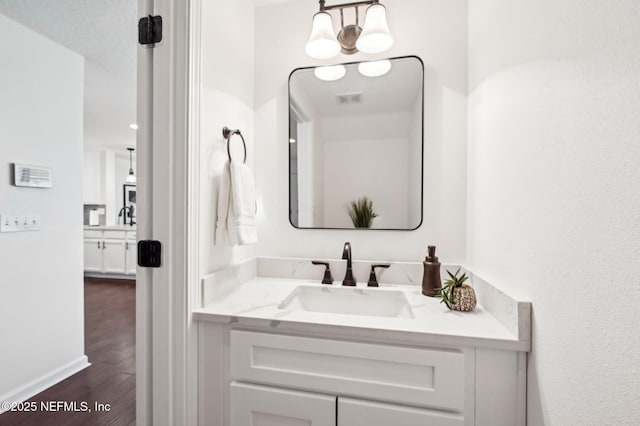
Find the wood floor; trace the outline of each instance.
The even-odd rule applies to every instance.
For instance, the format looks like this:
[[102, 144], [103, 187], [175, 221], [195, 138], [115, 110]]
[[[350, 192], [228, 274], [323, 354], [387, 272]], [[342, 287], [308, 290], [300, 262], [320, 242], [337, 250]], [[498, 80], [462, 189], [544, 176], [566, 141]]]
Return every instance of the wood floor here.
[[98, 279], [86, 278], [85, 283], [85, 351], [91, 366], [30, 399], [39, 405], [41, 401], [76, 401], [79, 408], [84, 401], [93, 409], [95, 403], [110, 404], [110, 410], [103, 412], [44, 412], [40, 410], [33, 412], [8, 412], [0, 415], [0, 425], [41, 426], [75, 426], [103, 425], [118, 426], [135, 425], [135, 281]]

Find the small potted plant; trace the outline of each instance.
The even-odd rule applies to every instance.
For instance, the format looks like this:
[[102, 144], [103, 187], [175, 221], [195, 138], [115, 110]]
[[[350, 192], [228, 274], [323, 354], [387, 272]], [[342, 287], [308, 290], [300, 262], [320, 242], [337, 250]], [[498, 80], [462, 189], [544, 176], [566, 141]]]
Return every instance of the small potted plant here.
[[459, 269], [453, 274], [448, 270], [447, 273], [450, 277], [438, 291], [438, 295], [437, 296], [441, 298], [441, 303], [445, 303], [450, 310], [465, 311], [471, 311], [476, 307], [477, 301], [475, 293], [472, 287], [465, 283], [469, 277], [464, 273], [459, 277], [460, 269]]
[[347, 209], [347, 211], [353, 223], [354, 227], [359, 228], [371, 228], [374, 218], [378, 216], [373, 209], [373, 202], [366, 195], [364, 197], [351, 201]]

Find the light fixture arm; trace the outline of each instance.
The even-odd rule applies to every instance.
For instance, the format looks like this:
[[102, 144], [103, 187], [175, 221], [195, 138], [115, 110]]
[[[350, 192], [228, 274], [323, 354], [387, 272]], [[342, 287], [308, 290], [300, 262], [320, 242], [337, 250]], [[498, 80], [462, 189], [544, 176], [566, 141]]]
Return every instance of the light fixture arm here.
[[369, 0], [349, 3], [326, 6], [326, 0], [319, 0], [320, 6], [320, 11], [325, 11], [329, 10], [351, 8], [351, 7], [355, 8], [361, 6], [374, 4], [379, 3], [379, 0]]

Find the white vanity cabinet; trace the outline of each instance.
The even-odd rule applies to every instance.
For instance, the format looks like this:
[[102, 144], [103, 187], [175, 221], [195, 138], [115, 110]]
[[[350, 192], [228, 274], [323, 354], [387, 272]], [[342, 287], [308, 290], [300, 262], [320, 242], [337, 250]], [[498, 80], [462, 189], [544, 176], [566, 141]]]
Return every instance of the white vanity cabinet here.
[[128, 230], [100, 229], [84, 230], [84, 273], [97, 274], [122, 275], [135, 275], [136, 271], [137, 252], [136, 247], [136, 229]]
[[[230, 372], [232, 380], [230, 394], [231, 425], [260, 425], [264, 423], [243, 421], [268, 412], [277, 425], [313, 424], [346, 426], [421, 425], [462, 426], [473, 423], [473, 410], [474, 402], [472, 389], [474, 373], [473, 351], [408, 347], [232, 330], [230, 334]], [[287, 423], [283, 419], [298, 419]], [[331, 417], [328, 424], [324, 415]]]
[[233, 382], [230, 386], [230, 425], [273, 426], [385, 426], [393, 425], [414, 426], [436, 425], [441, 426], [463, 426], [464, 422], [460, 417], [449, 413], [417, 408], [362, 400], [346, 397], [312, 393], [252, 384]]
[[444, 345], [405, 345], [363, 336], [359, 338], [318, 335], [312, 332], [275, 330], [279, 325], [276, 320], [270, 327], [240, 328], [233, 324], [200, 323], [199, 328], [199, 426], [283, 426], [287, 425], [376, 426], [400, 425], [405, 426], [525, 426], [526, 353], [517, 351], [468, 346]]

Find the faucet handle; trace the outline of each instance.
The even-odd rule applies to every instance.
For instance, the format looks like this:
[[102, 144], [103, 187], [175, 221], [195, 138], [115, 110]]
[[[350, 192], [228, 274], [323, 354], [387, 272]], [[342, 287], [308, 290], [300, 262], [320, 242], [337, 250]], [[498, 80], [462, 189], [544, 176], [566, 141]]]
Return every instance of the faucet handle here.
[[312, 260], [311, 264], [318, 265], [324, 265], [325, 267], [324, 275], [322, 280], [322, 284], [333, 284], [333, 278], [331, 273], [330, 266], [329, 262], [324, 262], [313, 260]]
[[379, 287], [375, 271], [376, 268], [389, 268], [391, 264], [374, 264], [371, 266], [371, 270], [369, 280], [367, 286], [370, 287]]

